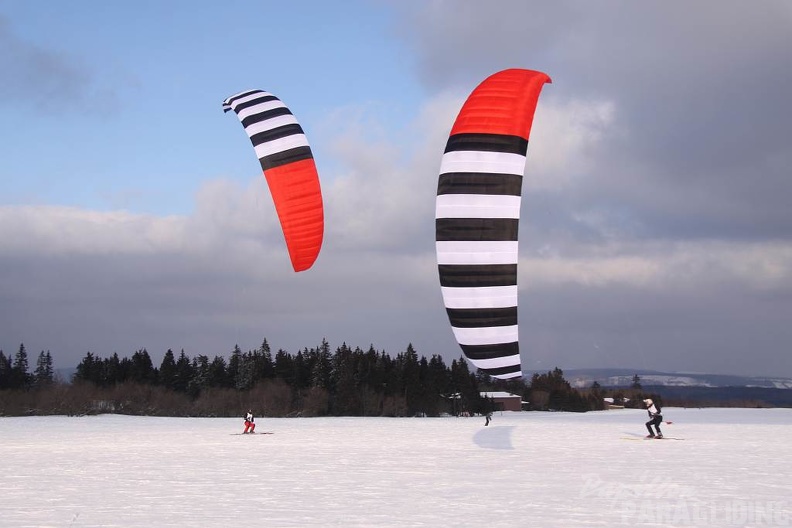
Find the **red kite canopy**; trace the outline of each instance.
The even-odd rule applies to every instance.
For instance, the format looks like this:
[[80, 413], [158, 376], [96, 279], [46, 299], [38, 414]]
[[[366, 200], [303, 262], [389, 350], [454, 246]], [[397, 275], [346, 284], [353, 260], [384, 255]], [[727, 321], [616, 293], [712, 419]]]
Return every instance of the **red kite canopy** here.
[[275, 95], [259, 90], [249, 90], [230, 97], [223, 102], [224, 111], [233, 110], [239, 118], [254, 147], [270, 190], [284, 235], [294, 272], [302, 271], [311, 267], [317, 257], [322, 245], [324, 227], [322, 195], [316, 166], [304, 132], [288, 108]]

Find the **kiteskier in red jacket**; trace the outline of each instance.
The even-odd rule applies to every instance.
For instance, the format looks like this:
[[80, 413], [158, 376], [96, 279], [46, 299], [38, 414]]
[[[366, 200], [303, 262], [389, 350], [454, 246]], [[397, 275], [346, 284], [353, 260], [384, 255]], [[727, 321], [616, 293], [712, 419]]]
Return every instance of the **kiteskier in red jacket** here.
[[254, 433], [255, 429], [254, 416], [252, 410], [248, 410], [247, 414], [245, 415], [244, 422], [245, 428], [242, 434]]

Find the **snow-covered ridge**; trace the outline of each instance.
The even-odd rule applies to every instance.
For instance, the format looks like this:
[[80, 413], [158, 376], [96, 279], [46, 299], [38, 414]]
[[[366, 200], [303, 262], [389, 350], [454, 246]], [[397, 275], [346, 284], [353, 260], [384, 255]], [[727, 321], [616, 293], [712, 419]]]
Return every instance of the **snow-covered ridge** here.
[[[633, 377], [638, 374], [641, 386], [708, 387], [748, 387], [792, 389], [792, 378], [772, 377], [758, 377], [693, 373], [676, 373], [627, 369], [572, 369], [564, 371], [564, 376], [574, 388], [588, 388], [596, 381], [602, 387], [629, 387], [633, 382]], [[525, 376], [530, 379], [530, 373]]]

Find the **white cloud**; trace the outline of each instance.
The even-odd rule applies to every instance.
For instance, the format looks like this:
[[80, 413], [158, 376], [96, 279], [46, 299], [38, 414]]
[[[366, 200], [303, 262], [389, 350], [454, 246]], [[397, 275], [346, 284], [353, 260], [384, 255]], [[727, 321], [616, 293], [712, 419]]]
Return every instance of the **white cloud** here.
[[121, 211], [111, 212], [90, 211], [73, 207], [49, 206], [2, 206], [0, 210], [0, 239], [4, 245], [3, 253], [22, 253], [40, 255], [75, 254], [80, 255], [115, 254], [154, 254], [183, 247], [185, 224], [185, 219], [178, 217], [155, 217], [133, 214]]
[[589, 247], [577, 247], [578, 254], [566, 256], [554, 254], [521, 258], [521, 282], [527, 289], [538, 288], [546, 289], [561, 284], [575, 284], [584, 287], [606, 288], [610, 286], [627, 286], [644, 288], [649, 291], [680, 290], [707, 292], [717, 289], [724, 291], [777, 290], [792, 291], [792, 243], [782, 241], [755, 243], [728, 243], [717, 241], [689, 242], [657, 242], [611, 243]]
[[574, 100], [564, 101], [547, 94], [554, 88], [551, 84], [545, 86], [537, 107], [530, 140], [524, 185], [524, 190], [528, 192], [538, 189], [559, 190], [574, 184], [577, 179], [588, 172], [591, 161], [591, 153], [597, 149], [606, 134], [615, 134], [615, 104], [610, 101], [596, 101]]

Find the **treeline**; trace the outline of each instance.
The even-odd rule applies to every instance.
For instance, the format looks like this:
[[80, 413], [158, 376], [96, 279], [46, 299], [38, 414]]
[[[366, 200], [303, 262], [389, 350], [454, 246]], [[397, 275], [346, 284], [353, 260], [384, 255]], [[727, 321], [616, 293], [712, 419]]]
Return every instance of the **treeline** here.
[[28, 389], [32, 388], [41, 389], [46, 387], [55, 382], [52, 357], [49, 351], [40, 353], [33, 374], [29, 372], [28, 354], [23, 343], [13, 358], [5, 356], [2, 350], [0, 350], [0, 390], [9, 389]]
[[292, 354], [280, 349], [273, 355], [266, 338], [259, 348], [244, 353], [236, 345], [228, 357], [199, 355], [191, 358], [183, 350], [177, 355], [169, 349], [157, 368], [146, 349], [138, 350], [129, 358], [114, 355], [104, 358], [89, 352], [77, 366], [71, 384], [53, 378], [51, 354], [42, 351], [33, 374], [28, 373], [27, 354], [22, 344], [13, 359], [0, 352], [0, 388], [3, 392], [0, 415], [42, 414], [88, 414], [104, 412], [176, 416], [238, 416], [243, 409], [251, 408], [260, 416], [436, 416], [444, 414], [479, 414], [496, 410], [493, 401], [481, 396], [481, 391], [504, 391], [520, 395], [532, 410], [586, 411], [603, 408], [603, 393], [597, 389], [578, 391], [570, 386], [559, 369], [542, 374], [534, 374], [529, 383], [522, 380], [496, 380], [480, 373], [471, 373], [466, 360], [461, 357], [447, 365], [440, 355], [419, 356], [411, 344], [394, 357], [370, 347], [367, 351], [344, 344], [332, 351], [325, 339], [320, 346]]

